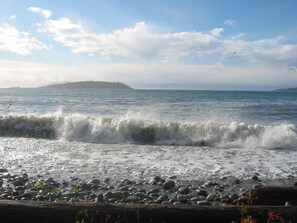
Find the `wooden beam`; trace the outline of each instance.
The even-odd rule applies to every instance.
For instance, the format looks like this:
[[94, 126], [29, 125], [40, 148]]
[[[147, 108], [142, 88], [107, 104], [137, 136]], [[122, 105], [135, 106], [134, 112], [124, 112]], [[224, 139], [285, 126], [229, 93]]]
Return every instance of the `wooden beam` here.
[[[69, 202], [58, 203], [29, 201], [18, 201], [0, 200], [0, 222], [21, 223], [26, 222], [35, 223], [74, 223], [78, 220], [84, 219], [87, 222], [105, 222], [111, 223], [120, 222], [135, 223], [160, 222], [177, 223], [186, 222], [229, 223], [233, 221], [239, 222], [240, 217], [239, 206], [197, 206], [175, 205], [161, 205], [157, 204], [151, 205], [138, 205], [134, 204], [128, 205], [104, 204], [95, 203], [77, 202], [73, 203]], [[267, 223], [268, 211], [274, 211], [281, 214], [287, 220], [291, 220], [296, 223], [297, 217], [297, 206], [249, 206], [249, 214], [258, 219], [258, 223]]]

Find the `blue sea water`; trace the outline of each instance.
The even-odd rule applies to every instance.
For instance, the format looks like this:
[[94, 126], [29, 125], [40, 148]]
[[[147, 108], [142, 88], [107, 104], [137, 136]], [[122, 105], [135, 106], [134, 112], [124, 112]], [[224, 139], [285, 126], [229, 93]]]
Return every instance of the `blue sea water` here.
[[98, 174], [119, 179], [123, 177], [139, 177], [159, 175], [168, 176], [173, 175], [188, 179], [206, 178], [214, 175], [219, 176], [234, 175], [242, 177], [249, 177], [256, 172], [270, 179], [280, 178], [289, 175], [297, 178], [297, 163], [294, 158], [297, 154], [297, 93], [263, 92], [223, 91], [142, 90], [87, 90], [5, 89], [0, 89], [0, 166], [15, 172], [25, 169], [30, 174], [48, 174], [55, 177], [60, 177], [73, 175], [88, 178]]
[[[8, 136], [27, 136], [41, 138], [56, 138], [63, 137], [71, 141], [80, 141], [100, 143], [136, 143], [193, 145], [191, 144], [218, 145], [229, 137], [229, 141], [244, 140], [250, 137], [261, 137], [270, 130], [273, 132], [284, 131], [296, 137], [297, 113], [297, 93], [263, 92], [223, 91], [191, 91], [169, 90], [94, 90], [82, 89], [78, 90], [12, 89], [2, 89], [0, 93], [0, 135]], [[284, 146], [296, 147], [296, 139], [288, 139]], [[281, 143], [270, 146], [282, 147]]]

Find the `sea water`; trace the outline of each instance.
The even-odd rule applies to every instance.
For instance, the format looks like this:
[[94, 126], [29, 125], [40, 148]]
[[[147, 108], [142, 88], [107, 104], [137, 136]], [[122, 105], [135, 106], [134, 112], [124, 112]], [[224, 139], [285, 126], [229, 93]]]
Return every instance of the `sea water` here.
[[249, 178], [256, 173], [263, 179], [297, 179], [297, 93], [261, 92], [148, 90], [92, 90], [88, 89], [72, 90], [22, 89], [1, 89], [0, 94], [0, 167], [8, 169], [12, 173], [26, 172], [32, 175], [39, 174], [61, 179], [75, 176], [86, 180], [95, 177], [103, 178], [108, 177], [115, 180], [148, 178], [158, 175], [164, 177], [175, 176], [182, 180], [204, 180], [209, 178], [230, 176], [244, 178]]

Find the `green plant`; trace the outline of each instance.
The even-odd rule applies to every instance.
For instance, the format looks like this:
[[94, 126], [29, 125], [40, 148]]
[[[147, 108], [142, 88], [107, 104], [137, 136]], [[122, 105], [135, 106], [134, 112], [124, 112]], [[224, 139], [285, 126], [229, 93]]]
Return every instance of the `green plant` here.
[[[255, 198], [252, 192], [250, 191], [246, 193], [247, 200], [246, 204], [242, 204], [239, 208], [240, 216], [241, 216], [240, 221], [240, 223], [256, 223], [257, 221], [258, 220], [251, 215], [249, 215], [249, 206], [252, 205], [253, 199], [255, 199]], [[270, 211], [266, 214], [268, 214], [268, 218], [267, 223], [292, 223], [292, 221], [285, 221], [285, 219], [279, 215], [281, 214], [274, 211]]]
[[70, 194], [75, 196], [79, 194], [79, 190], [78, 187], [74, 186], [72, 186], [70, 190]]

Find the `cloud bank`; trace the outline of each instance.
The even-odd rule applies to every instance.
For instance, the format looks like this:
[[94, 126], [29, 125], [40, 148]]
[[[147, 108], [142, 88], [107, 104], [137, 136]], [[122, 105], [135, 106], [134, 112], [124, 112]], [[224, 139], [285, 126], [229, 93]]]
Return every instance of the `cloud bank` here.
[[[238, 62], [238, 59], [245, 63], [279, 65], [296, 63], [297, 59], [296, 51], [297, 45], [291, 44], [286, 44], [286, 38], [281, 36], [253, 41], [247, 41], [243, 39], [244, 35], [240, 34], [235, 36], [223, 36], [224, 28], [215, 28], [206, 33], [198, 32], [194, 31], [190, 32], [181, 32], [165, 33], [161, 31], [161, 28], [149, 25], [144, 22], [137, 23], [133, 26], [115, 30], [109, 33], [96, 33], [88, 32], [82, 22], [73, 22], [70, 18], [61, 17], [58, 19], [47, 19], [38, 31], [41, 33], [47, 33], [51, 35], [55, 41], [60, 43], [69, 48], [74, 53], [85, 53], [91, 55], [98, 54], [103, 58], [116, 57], [132, 59], [134, 61], [142, 60], [147, 61], [177, 61], [184, 58], [191, 57], [196, 57], [195, 63], [200, 63], [209, 57], [217, 57], [217, 62]], [[224, 24], [231, 25], [235, 25], [235, 20], [227, 20]]]
[[[25, 56], [44, 50], [54, 50], [63, 46], [71, 56], [79, 54], [91, 55], [98, 59], [98, 63], [87, 66], [83, 64], [79, 66], [49, 65], [42, 63], [0, 60], [0, 87], [17, 86], [35, 87], [55, 82], [90, 80], [121, 81], [130, 84], [134, 87], [141, 86], [163, 86], [177, 83], [186, 86], [204, 86], [219, 85], [274, 86], [297, 82], [297, 44], [287, 43], [285, 36], [280, 36], [250, 41], [245, 39], [245, 35], [241, 33], [234, 35], [225, 35], [225, 30], [220, 27], [216, 27], [206, 32], [191, 31], [177, 32], [169, 32], [157, 26], [151, 25], [145, 22], [139, 22], [130, 26], [104, 33], [100, 32], [90, 31], [85, 23], [65, 17], [54, 18], [51, 11], [37, 7], [26, 8], [30, 13], [39, 14], [43, 20], [37, 24], [35, 31], [29, 32], [22, 31], [13, 26], [6, 23], [0, 24], [0, 51], [13, 53]], [[227, 26], [232, 26], [236, 25], [236, 20], [227, 20], [223, 23]], [[34, 36], [44, 37], [50, 40], [46, 44]], [[53, 47], [49, 47], [52, 43], [56, 43]]]

